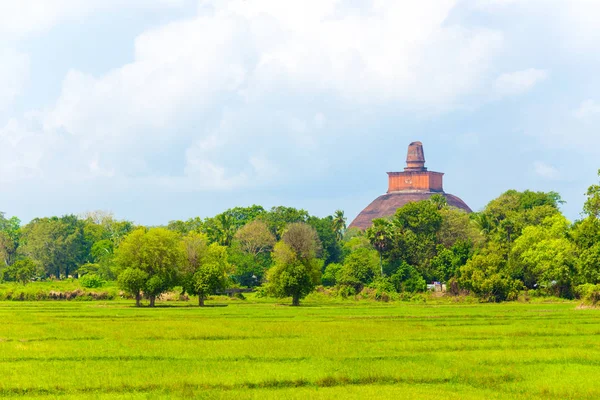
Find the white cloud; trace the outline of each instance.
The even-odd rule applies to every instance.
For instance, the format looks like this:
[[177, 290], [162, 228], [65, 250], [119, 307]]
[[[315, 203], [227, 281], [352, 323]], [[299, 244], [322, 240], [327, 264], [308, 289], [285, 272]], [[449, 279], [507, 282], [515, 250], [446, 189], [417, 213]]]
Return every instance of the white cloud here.
[[495, 80], [495, 90], [499, 95], [506, 96], [523, 94], [533, 88], [537, 84], [548, 78], [548, 72], [544, 70], [530, 68], [525, 70], [502, 74]]
[[3, 108], [10, 104], [22, 91], [29, 77], [30, 61], [29, 56], [9, 48], [2, 49], [0, 46], [0, 114], [3, 110]]
[[[186, 185], [194, 178], [197, 187], [224, 189], [265, 184], [281, 178], [286, 166], [296, 173], [319, 170], [324, 165], [312, 159], [323, 143], [321, 136], [331, 134], [322, 127], [329, 122], [321, 108], [305, 102], [300, 106], [289, 100], [310, 96], [327, 96], [353, 108], [362, 106], [374, 108], [381, 104], [393, 104], [404, 109], [442, 109], [459, 104], [463, 96], [481, 92], [491, 62], [503, 43], [502, 34], [496, 31], [448, 23], [448, 16], [457, 4], [456, 0], [408, 2], [376, 0], [359, 14], [349, 11], [341, 0], [309, 0], [301, 2], [282, 2], [278, 0], [232, 1], [206, 0], [199, 13], [196, 17], [170, 23], [139, 35], [135, 41], [134, 60], [101, 76], [93, 76], [82, 71], [72, 70], [65, 76], [61, 94], [54, 105], [35, 115], [35, 129], [21, 132], [22, 137], [60, 138], [55, 142], [41, 141], [36, 144], [41, 154], [32, 169], [45, 177], [70, 175], [86, 179], [107, 176], [123, 177], [160, 176], [163, 182]], [[113, 6], [116, 2], [56, 0], [51, 11], [27, 17], [38, 21], [39, 29], [65, 19], [74, 18]], [[175, 169], [167, 176], [155, 169], [154, 164], [175, 143], [180, 143], [179, 154], [184, 160], [178, 174]], [[41, 167], [43, 161], [63, 154], [67, 159]], [[13, 150], [16, 157], [30, 150], [18, 144]], [[128, 5], [141, 7], [141, 0]]]
[[600, 103], [590, 99], [589, 99], [582, 102], [578, 108], [573, 112], [574, 116], [580, 119], [585, 119], [592, 116], [600, 115]]
[[560, 174], [559, 170], [554, 167], [550, 165], [540, 161], [536, 161], [534, 164], [534, 170], [535, 174], [544, 179], [549, 180], [556, 180], [560, 178]]
[[65, 20], [78, 20], [94, 13], [113, 9], [136, 8], [174, 7], [183, 5], [186, 0], [129, 0], [125, 1], [117, 0], [21, 0], [13, 1], [8, 0], [0, 2], [0, 36], [18, 38], [31, 34], [42, 32]]

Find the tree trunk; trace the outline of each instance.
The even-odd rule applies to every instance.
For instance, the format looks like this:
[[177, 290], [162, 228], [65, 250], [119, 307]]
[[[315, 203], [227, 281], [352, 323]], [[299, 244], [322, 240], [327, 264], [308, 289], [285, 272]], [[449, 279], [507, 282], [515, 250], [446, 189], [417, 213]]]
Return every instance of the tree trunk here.
[[155, 302], [156, 296], [153, 295], [149, 297], [150, 302], [149, 306], [151, 307], [155, 307]]
[[204, 302], [205, 300], [204, 295], [200, 294], [199, 295], [199, 307], [203, 307], [205, 306], [205, 302]]
[[135, 297], [136, 301], [136, 307], [140, 307], [141, 305], [141, 296], [140, 292], [137, 292]]
[[292, 300], [292, 306], [299, 306], [300, 304], [300, 298], [299, 294], [294, 294]]

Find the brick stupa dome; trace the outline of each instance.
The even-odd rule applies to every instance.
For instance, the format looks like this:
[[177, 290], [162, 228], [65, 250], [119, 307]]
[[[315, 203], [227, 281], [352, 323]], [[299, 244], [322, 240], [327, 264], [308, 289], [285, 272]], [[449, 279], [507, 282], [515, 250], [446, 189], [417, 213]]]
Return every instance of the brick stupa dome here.
[[448, 205], [461, 209], [469, 213], [473, 211], [459, 197], [443, 192], [443, 173], [427, 171], [422, 143], [414, 142], [409, 145], [406, 163], [407, 165], [403, 172], [388, 172], [389, 181], [387, 193], [377, 198], [360, 213], [349, 226], [359, 228], [363, 230], [371, 226], [374, 219], [393, 216], [397, 209], [408, 203], [429, 199], [433, 194], [441, 194], [446, 198]]

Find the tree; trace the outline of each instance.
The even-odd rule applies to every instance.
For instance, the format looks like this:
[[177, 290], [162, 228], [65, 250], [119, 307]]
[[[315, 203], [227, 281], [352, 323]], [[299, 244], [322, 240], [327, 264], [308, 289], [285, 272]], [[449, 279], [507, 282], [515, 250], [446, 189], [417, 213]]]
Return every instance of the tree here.
[[200, 217], [196, 217], [183, 221], [178, 220], [174, 221], [170, 221], [168, 224], [167, 229], [177, 232], [184, 235], [190, 232], [195, 232], [199, 233], [203, 231], [204, 227], [204, 223]]
[[336, 234], [333, 222], [333, 217], [329, 216], [324, 218], [321, 218], [310, 216], [307, 223], [314, 228], [317, 233], [319, 241], [321, 244], [321, 250], [318, 258], [324, 259], [325, 265], [331, 263], [339, 262], [341, 257], [341, 249], [339, 241]]
[[181, 283], [184, 291], [191, 295], [198, 295], [199, 301], [199, 306], [203, 306], [207, 296], [225, 288], [227, 281], [227, 273], [229, 270], [229, 264], [227, 258], [227, 248], [216, 243], [208, 245], [208, 240], [207, 235], [191, 232], [183, 238], [181, 242], [183, 257], [183, 261], [181, 269]]
[[144, 289], [149, 276], [148, 273], [138, 268], [130, 268], [132, 267], [124, 269], [119, 275], [118, 278], [118, 283], [120, 288], [127, 292], [135, 297], [136, 303], [136, 307], [140, 307], [141, 305], [142, 292]]
[[206, 260], [200, 266], [193, 276], [193, 286], [188, 289], [188, 293], [197, 294], [199, 298], [199, 306], [204, 306], [205, 299], [208, 295], [216, 293], [219, 290], [225, 289], [227, 282], [227, 273], [229, 266], [227, 261], [226, 248], [214, 243], [209, 246]]
[[339, 241], [341, 241], [343, 237], [346, 230], [346, 218], [344, 215], [344, 211], [337, 209], [339, 210], [336, 210], [333, 216], [333, 228], [335, 233], [338, 240]]
[[77, 267], [85, 262], [89, 251], [83, 232], [83, 222], [73, 215], [67, 215], [62, 217], [42, 218], [33, 220], [23, 228], [21, 238], [22, 244], [19, 249], [20, 254], [31, 258], [43, 266], [45, 275], [49, 277], [53, 275], [57, 278], [66, 277], [76, 271]]
[[292, 296], [292, 306], [299, 306], [300, 300], [310, 293], [319, 282], [321, 275], [322, 262], [314, 257], [312, 252], [303, 256], [299, 254], [289, 245], [284, 241], [280, 241], [275, 246], [273, 253], [274, 266], [268, 272], [269, 293], [277, 297], [282, 298]]
[[0, 211], [0, 267], [3, 264], [10, 265], [16, 261], [17, 255], [17, 251], [19, 244], [21, 230], [20, 229], [20, 221], [16, 216], [9, 219], [5, 218], [5, 214]]
[[273, 235], [264, 221], [256, 220], [249, 223], [238, 230], [234, 236], [234, 240], [242, 251], [256, 259], [259, 254], [270, 252], [275, 244], [276, 240], [274, 235]]
[[422, 292], [426, 290], [426, 281], [418, 271], [413, 267], [406, 263], [402, 263], [390, 278], [390, 280], [396, 291], [400, 293], [403, 292], [413, 293], [418, 292]]
[[322, 247], [317, 231], [311, 226], [305, 223], [291, 223], [282, 236], [282, 241], [286, 243], [295, 253], [300, 260], [308, 260], [319, 257]]
[[143, 228], [138, 228], [128, 235], [122, 242], [116, 253], [116, 263], [121, 272], [119, 276], [127, 270], [138, 270], [144, 273], [130, 271], [125, 278], [119, 278], [119, 282], [124, 283], [123, 290], [129, 290], [133, 287], [127, 283], [131, 281], [135, 283], [134, 288], [139, 284], [141, 277], [145, 277], [143, 285], [139, 288], [150, 301], [150, 306], [154, 307], [156, 297], [172, 288], [177, 283], [177, 271], [182, 261], [183, 257], [177, 233], [161, 228], [154, 228], [147, 230]]
[[255, 220], [241, 227], [234, 237], [232, 245], [228, 250], [229, 254], [229, 261], [235, 268], [235, 272], [232, 277], [238, 284], [250, 287], [259, 285], [262, 281], [265, 273], [271, 264], [271, 260], [270, 253], [276, 241], [275, 237], [263, 220]]
[[437, 233], [436, 243], [443, 245], [446, 248], [451, 248], [456, 242], [472, 243], [475, 248], [483, 246], [485, 238], [481, 232], [482, 230], [472, 218], [464, 211], [456, 208], [446, 207], [440, 210], [442, 220], [439, 231]]
[[366, 285], [370, 284], [379, 273], [379, 256], [376, 250], [364, 248], [359, 248], [347, 256], [342, 266], [336, 276], [336, 282], [338, 286], [352, 287], [356, 294]]
[[[418, 272], [428, 280], [434, 279], [434, 272], [431, 267], [430, 260], [436, 255], [437, 243], [437, 236], [442, 226], [443, 218], [437, 204], [428, 200], [409, 203], [397, 210], [389, 225], [389, 247], [386, 252], [388, 264], [397, 268], [405, 262], [416, 268]], [[396, 271], [392, 269], [390, 273], [392, 274]]]
[[40, 274], [40, 269], [38, 264], [34, 261], [29, 258], [22, 258], [11, 265], [1, 270], [0, 271], [0, 281], [4, 280], [9, 281], [13, 281], [22, 283], [24, 285]]
[[470, 291], [484, 301], [493, 302], [498, 302], [516, 299], [519, 290], [522, 289], [522, 284], [518, 281], [513, 279], [505, 272], [506, 262], [502, 254], [497, 251], [491, 251], [472, 257], [460, 270], [460, 277], [458, 281], [461, 287]]
[[[589, 187], [586, 193], [587, 198], [584, 207], [584, 213], [595, 218], [600, 217], [600, 185], [594, 184]], [[600, 178], [600, 170], [598, 170], [598, 175]]]
[[260, 218], [266, 222], [270, 229], [276, 236], [277, 240], [281, 239], [282, 235], [289, 224], [308, 222], [309, 215], [307, 211], [302, 209], [298, 209], [291, 207], [278, 206], [271, 209], [271, 210], [260, 217]]
[[374, 248], [378, 251], [380, 260], [380, 271], [382, 277], [384, 275], [383, 268], [383, 253], [390, 249], [392, 241], [392, 227], [389, 221], [382, 219], [375, 219], [372, 224], [373, 225], [366, 230], [366, 235], [369, 240]]
[[570, 224], [565, 217], [560, 214], [547, 217], [541, 225], [525, 227], [521, 235], [515, 242], [512, 251], [510, 268], [512, 277], [521, 280], [529, 289], [538, 286], [542, 286], [562, 297], [573, 297], [573, 280], [576, 269], [576, 249], [573, 243], [567, 238]]
[[230, 214], [222, 213], [205, 221], [204, 228], [211, 242], [217, 243], [224, 246], [228, 246], [230, 245], [237, 230], [234, 218]]

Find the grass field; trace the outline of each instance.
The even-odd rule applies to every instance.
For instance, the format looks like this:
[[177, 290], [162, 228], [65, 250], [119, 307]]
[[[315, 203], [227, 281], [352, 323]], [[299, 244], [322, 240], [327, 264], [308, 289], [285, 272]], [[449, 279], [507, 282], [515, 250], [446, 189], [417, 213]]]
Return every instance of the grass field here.
[[493, 399], [600, 398], [600, 310], [576, 309], [576, 303], [530, 304], [430, 304], [308, 301], [300, 308], [250, 300], [229, 302], [226, 307], [196, 308], [177, 302], [153, 309], [131, 307], [131, 301], [83, 302], [0, 302], [0, 396], [9, 397], [123, 399], [185, 398], [346, 398]]

